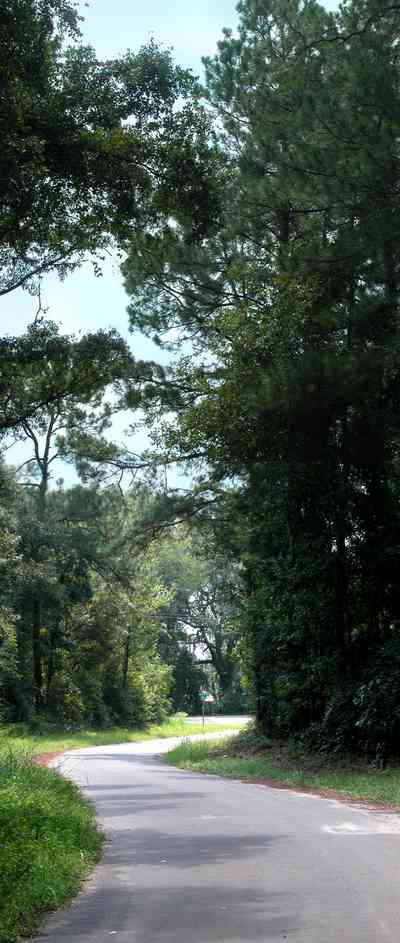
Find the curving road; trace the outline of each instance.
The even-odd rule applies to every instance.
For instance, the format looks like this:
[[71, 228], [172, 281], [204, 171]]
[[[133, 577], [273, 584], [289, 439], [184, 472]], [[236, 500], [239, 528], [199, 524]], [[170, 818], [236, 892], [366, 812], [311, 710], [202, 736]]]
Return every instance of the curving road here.
[[146, 943], [241, 943], [283, 941], [294, 943], [391, 943], [400, 942], [400, 820], [395, 814], [377, 813], [308, 795], [185, 772], [166, 766], [157, 755], [169, 747], [167, 741], [83, 749], [64, 756], [63, 771], [75, 780], [94, 803], [108, 838], [103, 859], [84, 889], [69, 908], [49, 916], [36, 943]]

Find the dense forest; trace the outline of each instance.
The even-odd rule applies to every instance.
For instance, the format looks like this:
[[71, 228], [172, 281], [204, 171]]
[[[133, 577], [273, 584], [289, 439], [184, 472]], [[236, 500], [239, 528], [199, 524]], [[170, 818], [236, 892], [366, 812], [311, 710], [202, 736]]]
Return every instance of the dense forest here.
[[[31, 294], [38, 310], [26, 334], [0, 339], [0, 543], [0, 707], [3, 719], [30, 721], [44, 717], [71, 725], [160, 720], [172, 709], [198, 711], [201, 688], [213, 690], [220, 710], [254, 709], [261, 732], [278, 737], [296, 736], [314, 748], [358, 751], [380, 758], [400, 752], [400, 430], [399, 233], [400, 6], [379, 0], [347, 0], [333, 13], [312, 0], [240, 0], [238, 30], [224, 29], [215, 57], [206, 59], [204, 87], [155, 43], [115, 60], [99, 61], [94, 50], [81, 44], [76, 9], [65, 0], [4, 0], [0, 14], [2, 152], [0, 156], [0, 292], [5, 296], [22, 287]], [[62, 279], [89, 257], [96, 277], [110, 252], [119, 256], [131, 325], [169, 352], [169, 367], [140, 360], [115, 330], [67, 337], [41, 307], [46, 273], [57, 271]], [[138, 457], [113, 439], [113, 414], [126, 414], [126, 425], [144, 420], [153, 445]], [[32, 452], [19, 468], [7, 461], [8, 449], [17, 440]], [[75, 469], [76, 485], [67, 488], [52, 472], [61, 460]], [[187, 488], [169, 487], [166, 469], [185, 468]]]

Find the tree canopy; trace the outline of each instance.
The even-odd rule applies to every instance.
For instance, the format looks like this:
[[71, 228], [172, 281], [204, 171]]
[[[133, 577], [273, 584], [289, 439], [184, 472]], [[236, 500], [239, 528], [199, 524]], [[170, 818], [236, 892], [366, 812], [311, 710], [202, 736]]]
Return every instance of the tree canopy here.
[[161, 394], [155, 389], [150, 415], [157, 418], [165, 457], [205, 467], [197, 486], [207, 496], [226, 490], [214, 509], [215, 527], [241, 563], [247, 592], [242, 619], [243, 657], [255, 689], [258, 719], [265, 732], [298, 733], [332, 745], [377, 750], [399, 749], [394, 719], [399, 691], [392, 670], [397, 672], [399, 613], [395, 573], [399, 556], [398, 466], [399, 408], [397, 133], [399, 103], [398, 8], [369, 0], [348, 2], [333, 14], [314, 2], [291, 0], [242, 0], [238, 33], [226, 29], [216, 56], [205, 61], [209, 104], [214, 113], [226, 169], [223, 226], [199, 245], [188, 247], [174, 229], [150, 238], [139, 233], [123, 271], [131, 296], [130, 323], [167, 340], [169, 330], [192, 340], [193, 352], [177, 361]]
[[[94, 651], [110, 651], [100, 700], [106, 712], [119, 710], [106, 692], [111, 669], [131, 704], [139, 674], [158, 678], [163, 699], [171, 677], [173, 705], [196, 705], [200, 685], [216, 686], [225, 705], [242, 703], [238, 680], [245, 674], [263, 733], [297, 737], [327, 749], [352, 749], [380, 758], [399, 752], [400, 664], [399, 355], [398, 117], [400, 108], [399, 7], [374, 0], [347, 0], [333, 13], [313, 0], [240, 0], [238, 31], [224, 30], [216, 56], [206, 59], [204, 92], [156, 46], [112, 63], [99, 63], [91, 50], [66, 45], [61, 33], [77, 29], [71, 8], [50, 5], [44, 41], [52, 47], [41, 81], [65, 120], [67, 145], [58, 165], [49, 162], [43, 180], [50, 204], [35, 189], [42, 213], [49, 209], [57, 173], [65, 226], [58, 242], [64, 252], [83, 206], [86, 220], [78, 253], [112, 238], [125, 249], [122, 270], [128, 295], [130, 324], [166, 347], [173, 358], [167, 369], [136, 363], [116, 335], [69, 340], [35, 325], [30, 339], [10, 340], [10, 365], [4, 388], [3, 428], [18, 428], [33, 441], [56, 408], [64, 427], [57, 446], [81, 472], [83, 492], [46, 492], [45, 512], [38, 505], [33, 482], [16, 483], [8, 472], [23, 551], [17, 570], [37, 582], [17, 605], [5, 578], [1, 618], [6, 684], [31, 661], [31, 702], [40, 710], [45, 703], [51, 632], [58, 631], [56, 663], [72, 666], [83, 625], [104, 641]], [[52, 595], [64, 572], [57, 527], [45, 528], [85, 493], [106, 538], [90, 535], [84, 564], [79, 557], [79, 599]], [[111, 383], [125, 409], [141, 409], [152, 435], [152, 447], [139, 459], [103, 438], [102, 423], [107, 423], [106, 389]], [[29, 187], [17, 239], [9, 236], [9, 252], [49, 252], [52, 222], [40, 243], [29, 243]], [[146, 473], [146, 484], [136, 481], [127, 495], [100, 474], [107, 465], [119, 472]], [[193, 475], [192, 486], [170, 489], [157, 471], [177, 462]], [[33, 338], [46, 352], [44, 373], [23, 356]], [[4, 550], [14, 562], [19, 544], [5, 527]], [[14, 370], [19, 393], [11, 403], [9, 378]], [[104, 580], [115, 587], [106, 607]], [[149, 661], [139, 646], [147, 632]], [[25, 6], [37, 18], [48, 8]], [[34, 179], [38, 152], [30, 144]]]
[[136, 231], [159, 225], [168, 218], [177, 218], [194, 239], [202, 235], [218, 216], [218, 189], [213, 168], [215, 160], [206, 113], [197, 101], [193, 75], [174, 65], [170, 54], [151, 42], [136, 53], [128, 52], [119, 59], [100, 61], [92, 48], [81, 44], [76, 7], [65, 0], [4, 0], [0, 14], [0, 125], [2, 141], [0, 168], [0, 290], [3, 295], [22, 285], [31, 286], [36, 276], [54, 269], [64, 274], [87, 254], [99, 253], [97, 264], [110, 243], [120, 246]]

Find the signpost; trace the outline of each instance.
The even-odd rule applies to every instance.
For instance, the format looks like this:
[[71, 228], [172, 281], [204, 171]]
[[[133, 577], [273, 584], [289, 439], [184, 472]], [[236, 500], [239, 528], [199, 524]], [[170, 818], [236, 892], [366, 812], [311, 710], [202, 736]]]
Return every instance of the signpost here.
[[205, 703], [214, 703], [215, 699], [213, 695], [205, 689], [201, 689], [199, 693], [200, 693], [200, 697], [202, 704], [202, 728], [204, 732], [205, 718]]

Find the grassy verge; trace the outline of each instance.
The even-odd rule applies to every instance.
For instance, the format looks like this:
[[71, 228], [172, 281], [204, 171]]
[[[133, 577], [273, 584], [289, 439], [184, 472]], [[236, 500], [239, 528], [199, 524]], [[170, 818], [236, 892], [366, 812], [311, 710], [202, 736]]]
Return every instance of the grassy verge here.
[[0, 943], [13, 943], [36, 929], [39, 917], [44, 911], [56, 908], [75, 892], [97, 859], [103, 838], [96, 829], [94, 813], [90, 805], [82, 799], [77, 788], [51, 770], [33, 765], [27, 758], [3, 748], [0, 752]]
[[305, 788], [324, 794], [367, 800], [372, 803], [386, 803], [400, 810], [400, 767], [389, 767], [381, 771], [349, 759], [329, 761], [318, 756], [302, 753], [294, 746], [264, 742], [250, 749], [251, 735], [242, 733], [225, 741], [197, 743], [185, 742], [164, 756], [165, 761], [181, 768], [232, 778], [263, 782], [301, 789]]
[[[84, 877], [89, 873], [100, 853], [102, 837], [96, 828], [94, 810], [81, 796], [77, 787], [54, 772], [33, 762], [35, 755], [62, 751], [68, 748], [153, 739], [202, 733], [200, 725], [187, 723], [183, 716], [176, 716], [163, 724], [141, 729], [114, 728], [100, 731], [84, 730], [77, 732], [48, 728], [32, 735], [22, 724], [0, 728], [0, 943], [13, 943], [36, 930], [40, 915], [59, 906], [77, 891]], [[231, 726], [208, 724], [204, 731], [229, 730]]]
[[[178, 715], [170, 718], [163, 724], [150, 726], [145, 729], [117, 727], [100, 730], [89, 730], [71, 731], [43, 726], [42, 733], [32, 733], [23, 725], [11, 725], [0, 728], [0, 749], [6, 747], [11, 748], [16, 752], [36, 754], [40, 753], [61, 752], [67, 749], [136, 741], [141, 741], [178, 736], [186, 736], [202, 733], [201, 725], [188, 723], [186, 719]], [[205, 723], [205, 732], [209, 733], [234, 729], [234, 725], [224, 724], [219, 725]]]

